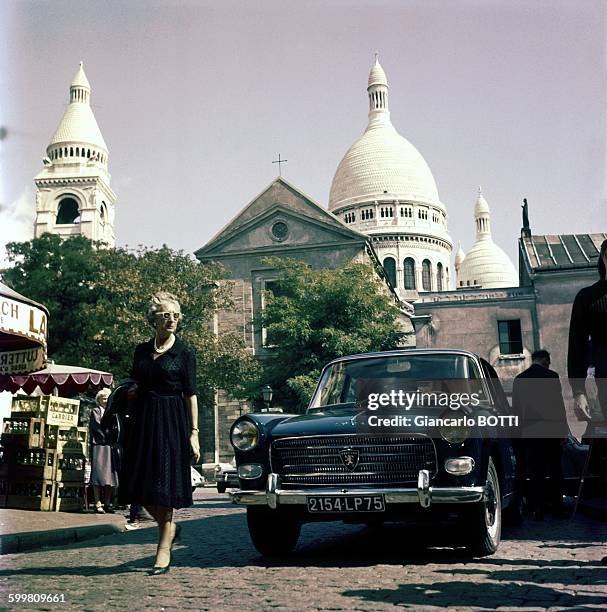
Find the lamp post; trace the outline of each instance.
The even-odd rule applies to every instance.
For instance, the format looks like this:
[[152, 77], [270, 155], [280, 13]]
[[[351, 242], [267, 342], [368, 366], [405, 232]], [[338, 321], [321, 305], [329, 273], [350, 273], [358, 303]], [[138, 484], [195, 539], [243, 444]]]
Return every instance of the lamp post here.
[[262, 394], [263, 400], [266, 406], [266, 411], [270, 411], [269, 410], [273, 395], [273, 391], [271, 387], [269, 385], [265, 385], [262, 390]]

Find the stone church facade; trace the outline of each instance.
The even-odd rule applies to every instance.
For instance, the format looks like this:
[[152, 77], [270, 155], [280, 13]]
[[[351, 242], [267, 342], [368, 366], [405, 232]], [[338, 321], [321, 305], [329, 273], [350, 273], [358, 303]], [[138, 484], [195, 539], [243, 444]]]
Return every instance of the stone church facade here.
[[[370, 263], [385, 282], [385, 291], [390, 292], [402, 313], [399, 324], [405, 343], [413, 344], [414, 332], [409, 316], [413, 313], [409, 304], [400, 301], [387, 279], [367, 236], [347, 226], [284, 179], [279, 176], [256, 197], [226, 226], [202, 248], [194, 253], [202, 263], [212, 261], [221, 263], [225, 269], [225, 279], [231, 286], [234, 307], [228, 311], [221, 311], [214, 322], [216, 333], [237, 331], [253, 355], [262, 359], [272, 350], [265, 346], [262, 331], [253, 329], [252, 318], [263, 309], [263, 296], [270, 283], [277, 278], [276, 271], [263, 262], [264, 258], [271, 256], [296, 258], [316, 269], [341, 267], [351, 262]], [[213, 414], [203, 414], [203, 449], [214, 448], [213, 455], [208, 449], [203, 459], [207, 462], [229, 461], [233, 454], [228, 438], [230, 425], [242, 410], [242, 405], [220, 389], [216, 395], [216, 404]]]

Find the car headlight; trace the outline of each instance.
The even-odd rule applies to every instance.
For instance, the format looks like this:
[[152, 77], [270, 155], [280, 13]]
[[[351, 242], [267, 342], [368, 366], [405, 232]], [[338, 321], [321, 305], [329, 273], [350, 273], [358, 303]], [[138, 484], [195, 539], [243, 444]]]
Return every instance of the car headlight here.
[[239, 450], [244, 451], [251, 450], [258, 444], [260, 433], [258, 428], [252, 421], [246, 420], [242, 420], [233, 426], [230, 437], [232, 445]]
[[[441, 425], [439, 431], [442, 438], [450, 444], [461, 444], [470, 437], [471, 430], [466, 424], [454, 424], [450, 425]], [[451, 411], [447, 411], [440, 416], [447, 420], [456, 421], [466, 417], [460, 413]]]

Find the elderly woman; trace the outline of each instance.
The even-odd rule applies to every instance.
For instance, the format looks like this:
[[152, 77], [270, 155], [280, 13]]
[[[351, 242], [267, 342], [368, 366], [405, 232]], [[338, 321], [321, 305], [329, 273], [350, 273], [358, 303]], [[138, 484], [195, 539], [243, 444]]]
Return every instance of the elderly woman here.
[[173, 509], [192, 506], [190, 460], [200, 460], [197, 399], [196, 394], [196, 360], [194, 352], [174, 335], [181, 316], [180, 306], [175, 296], [167, 292], [157, 292], [150, 300], [148, 319], [154, 330], [154, 338], [136, 346], [131, 376], [137, 382], [128, 393], [137, 406], [131, 438], [126, 448], [122, 496], [132, 504], [142, 504], [159, 525], [159, 539], [154, 568], [149, 572], [153, 575], [166, 573], [170, 567], [172, 545], [179, 531], [173, 519]]
[[111, 507], [111, 501], [114, 488], [118, 486], [118, 479], [117, 470], [113, 462], [111, 446], [107, 443], [104, 432], [101, 428], [101, 422], [105, 409], [110, 390], [105, 388], [99, 391], [96, 396], [96, 405], [91, 412], [89, 421], [91, 470], [90, 483], [93, 487], [96, 509], [96, 513], [115, 512]]

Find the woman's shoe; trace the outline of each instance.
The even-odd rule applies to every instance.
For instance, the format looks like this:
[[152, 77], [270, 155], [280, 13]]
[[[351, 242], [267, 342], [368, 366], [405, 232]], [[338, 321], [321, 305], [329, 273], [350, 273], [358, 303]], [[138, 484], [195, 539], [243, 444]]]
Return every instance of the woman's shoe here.
[[104, 509], [106, 513], [111, 514], [115, 514], [115, 511], [111, 505], [104, 505]]
[[159, 566], [155, 565], [149, 573], [149, 575], [159, 575], [164, 574], [169, 572], [171, 563], [171, 548], [158, 548], [158, 551], [168, 551], [168, 562], [166, 566]]
[[96, 513], [101, 514], [105, 514], [106, 512], [102, 505], [98, 504], [100, 505], [96, 505], [95, 510]]
[[150, 569], [149, 575], [153, 576], [158, 575], [167, 574], [170, 570], [170, 564], [164, 567], [157, 567], [155, 566], [151, 571]]

